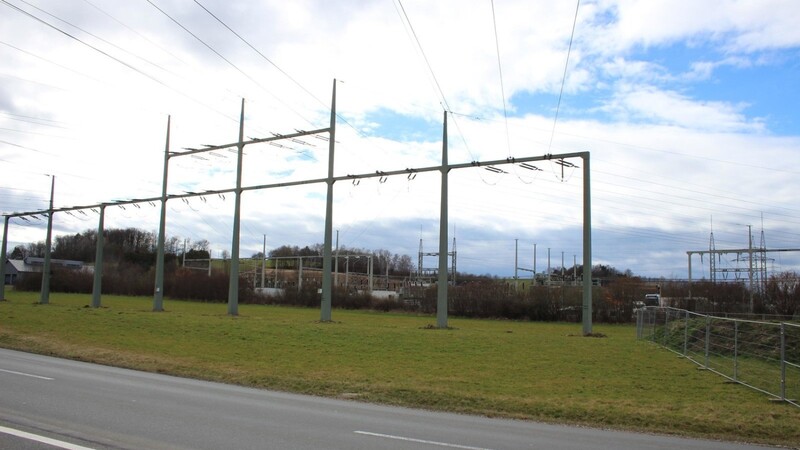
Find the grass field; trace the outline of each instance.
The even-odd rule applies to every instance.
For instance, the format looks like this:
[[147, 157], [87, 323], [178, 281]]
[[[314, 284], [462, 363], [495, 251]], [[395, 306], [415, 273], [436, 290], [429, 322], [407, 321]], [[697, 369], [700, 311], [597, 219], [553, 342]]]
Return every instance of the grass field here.
[[741, 386], [725, 383], [720, 376], [696, 369], [696, 365], [650, 343], [635, 340], [635, 327], [594, 325], [594, 331], [606, 337], [582, 337], [580, 324], [449, 319], [450, 329], [433, 329], [434, 317], [359, 311], [333, 311], [334, 322], [320, 323], [317, 309], [240, 305], [238, 317], [226, 316], [226, 305], [165, 301], [165, 312], [151, 313], [152, 299], [104, 296], [102, 308], [89, 308], [89, 295], [51, 294], [49, 305], [37, 305], [38, 293], [10, 292], [0, 306], [0, 346], [105, 364], [265, 388], [374, 402], [484, 415], [793, 446], [800, 446], [800, 408], [771, 402], [764, 395]]

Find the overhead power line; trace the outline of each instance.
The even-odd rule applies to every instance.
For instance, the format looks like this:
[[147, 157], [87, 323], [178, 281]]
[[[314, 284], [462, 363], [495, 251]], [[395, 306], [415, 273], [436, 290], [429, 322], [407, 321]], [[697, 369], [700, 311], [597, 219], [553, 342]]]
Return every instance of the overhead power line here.
[[436, 76], [414, 28], [403, 5], [401, 0], [397, 0], [398, 3], [403, 17], [410, 30], [420, 52], [431, 76], [432, 77], [446, 111], [450, 112], [451, 110], [440, 84]]
[[508, 149], [508, 156], [511, 156], [510, 136], [508, 124], [508, 117], [506, 103], [502, 68], [499, 45], [499, 40], [497, 30], [497, 24], [494, 4], [494, 0], [492, 0], [491, 3], [493, 24], [496, 48], [497, 59], [500, 82], [502, 102], [503, 104], [503, 110], [505, 125], [507, 149]]
[[564, 71], [555, 114], [553, 126], [548, 147], [548, 153], [551, 148], [559, 113], [568, 67], [569, 60], [575, 31], [580, 4], [580, 0], [578, 0], [577, 3], [574, 17], [572, 29], [569, 42], [567, 54]]
[[330, 106], [318, 98], [305, 87], [255, 47], [243, 37], [229, 26], [216, 15], [197, 0], [194, 0], [195, 3], [243, 42], [254, 51], [263, 59], [271, 65], [277, 70], [310, 96], [321, 104], [326, 107]]
[[[180, 22], [158, 6], [151, 0], [147, 0], [147, 2], [178, 26], [195, 39], [224, 61], [249, 80], [302, 119], [308, 123], [313, 125], [312, 122], [305, 117], [280, 98], [267, 89], [259, 82], [235, 64], [190, 30]], [[233, 32], [233, 30], [223, 23], [224, 26]], [[239, 35], [234, 32], [234, 34]]]
[[54, 19], [82, 32], [92, 37], [129, 55], [142, 61], [166, 72], [171, 72], [163, 67], [147, 59], [133, 53], [85, 29], [78, 26], [55, 15], [24, 0], [17, 0]]
[[82, 0], [101, 13], [138, 36], [139, 37], [182, 63], [186, 64], [182, 59], [171, 52], [150, 39], [146, 36], [127, 25], [89, 0]]
[[124, 61], [98, 48], [75, 36], [26, 11], [13, 4], [10, 3], [6, 0], [0, 0], [4, 4], [17, 11], [70, 38], [109, 58], [130, 69], [169, 89], [172, 89], [164, 83], [151, 75]]

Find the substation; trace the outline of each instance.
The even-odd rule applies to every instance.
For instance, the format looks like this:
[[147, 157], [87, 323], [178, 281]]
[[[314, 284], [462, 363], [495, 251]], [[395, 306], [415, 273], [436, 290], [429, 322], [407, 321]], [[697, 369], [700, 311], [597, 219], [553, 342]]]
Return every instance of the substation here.
[[[163, 311], [165, 238], [168, 201], [213, 195], [234, 194], [234, 210], [229, 272], [230, 276], [227, 309], [228, 315], [238, 315], [238, 294], [242, 260], [239, 253], [241, 197], [244, 192], [258, 190], [324, 183], [326, 187], [326, 208], [321, 272], [318, 268], [321, 296], [320, 321], [331, 321], [331, 303], [334, 284], [341, 286], [343, 274], [333, 266], [341, 264], [340, 258], [335, 258], [333, 247], [333, 189], [336, 182], [343, 181], [355, 182], [360, 179], [377, 178], [384, 180], [394, 176], [412, 177], [419, 173], [440, 172], [441, 178], [438, 251], [424, 252], [420, 241], [418, 272], [416, 282], [437, 285], [437, 328], [447, 328], [448, 312], [448, 286], [455, 281], [456, 267], [455, 238], [451, 251], [448, 247], [448, 172], [460, 169], [483, 169], [495, 172], [502, 171], [498, 166], [513, 164], [527, 170], [540, 170], [530, 163], [538, 161], [551, 161], [564, 167], [577, 167], [570, 159], [580, 159], [583, 175], [583, 232], [582, 275], [583, 297], [582, 305], [583, 331], [584, 335], [592, 333], [592, 284], [590, 158], [589, 152], [554, 154], [452, 164], [448, 160], [447, 110], [443, 112], [442, 156], [440, 165], [334, 176], [336, 132], [336, 79], [333, 83], [329, 127], [306, 131], [302, 130], [261, 138], [244, 138], [245, 99], [241, 101], [238, 141], [220, 145], [206, 145], [175, 152], [170, 149], [170, 117], [167, 121], [163, 168], [162, 192], [160, 197], [111, 201], [97, 204], [59, 208], [52, 206], [56, 179], [52, 180], [50, 202], [48, 210], [13, 213], [4, 216], [4, 229], [0, 260], [6, 261], [9, 219], [17, 217], [47, 216], [47, 229], [40, 303], [48, 304], [53, 220], [55, 214], [95, 209], [98, 213], [97, 236], [103, 236], [105, 211], [110, 206], [136, 205], [142, 203], [160, 203], [160, 212], [153, 300], [153, 311]], [[249, 145], [299, 139], [304, 137], [314, 137], [328, 142], [328, 164], [327, 177], [323, 178], [247, 186], [242, 186], [242, 172], [244, 148]], [[200, 155], [221, 150], [235, 151], [237, 156], [235, 187], [225, 189], [171, 194], [166, 191], [170, 161], [175, 158]], [[97, 239], [91, 307], [100, 308], [103, 267], [103, 239]], [[373, 277], [370, 272], [367, 281], [353, 277], [353, 282], [366, 287], [371, 292], [377, 291]], [[267, 288], [267, 271], [261, 268], [261, 288]], [[428, 268], [426, 258], [436, 258], [436, 268]], [[5, 279], [5, 264], [0, 264], [0, 279]], [[0, 284], [0, 299], [5, 298], [4, 284]], [[273, 281], [279, 273], [278, 268], [273, 275]], [[302, 274], [295, 282], [303, 282]]]

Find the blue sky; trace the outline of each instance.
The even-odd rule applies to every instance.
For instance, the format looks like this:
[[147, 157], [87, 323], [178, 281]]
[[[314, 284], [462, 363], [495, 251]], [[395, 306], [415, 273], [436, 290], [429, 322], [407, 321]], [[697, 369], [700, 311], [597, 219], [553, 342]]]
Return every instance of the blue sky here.
[[[103, 0], [7, 0], [0, 4], [0, 207], [3, 213], [47, 209], [50, 173], [56, 176], [56, 208], [160, 195], [167, 116], [172, 117], [171, 151], [236, 141], [241, 98], [245, 98], [245, 136], [260, 137], [328, 126], [332, 81], [337, 78], [336, 176], [432, 166], [440, 163], [443, 109], [449, 109], [449, 157], [451, 164], [589, 150], [592, 160], [593, 261], [648, 276], [686, 278], [686, 251], [708, 249], [712, 228], [718, 249], [746, 247], [748, 224], [759, 244], [762, 227], [768, 248], [800, 248], [800, 211], [796, 197], [800, 160], [800, 127], [796, 106], [800, 101], [800, 7], [795, 1], [581, 0], [566, 75], [563, 79], [577, 2], [510, 0], [464, 2], [407, 0], [260, 2], [222, 0], [130, 2]], [[542, 163], [537, 174], [510, 164], [501, 175], [480, 168], [452, 171], [450, 193], [450, 236], [457, 239], [460, 271], [513, 275], [515, 239], [519, 240], [520, 259], [531, 258], [535, 243], [539, 270], [545, 270], [548, 247], [553, 265], [581, 262], [581, 169], [562, 172], [554, 163]], [[408, 254], [416, 262], [420, 239], [432, 250], [438, 236], [438, 173], [335, 185], [334, 223], [343, 245]], [[264, 233], [269, 247], [322, 243], [324, 218], [324, 184], [246, 193], [243, 197], [242, 255], [260, 252]], [[322, 178], [327, 172], [327, 142], [311, 139], [279, 147], [262, 145], [246, 150], [243, 184], [254, 185]], [[167, 234], [196, 241], [206, 238], [217, 255], [231, 248], [232, 196], [169, 202]], [[172, 158], [168, 193], [231, 188], [235, 180], [235, 156], [225, 152], [205, 159]], [[145, 204], [140, 208], [108, 207], [106, 226], [157, 229], [158, 209]], [[8, 238], [12, 246], [45, 239], [42, 220], [12, 219]], [[55, 233], [73, 233], [96, 227], [96, 216], [56, 214]], [[800, 270], [800, 255], [787, 253], [770, 261], [770, 271]], [[694, 261], [695, 278], [709, 267]], [[564, 81], [557, 122], [554, 116]]]

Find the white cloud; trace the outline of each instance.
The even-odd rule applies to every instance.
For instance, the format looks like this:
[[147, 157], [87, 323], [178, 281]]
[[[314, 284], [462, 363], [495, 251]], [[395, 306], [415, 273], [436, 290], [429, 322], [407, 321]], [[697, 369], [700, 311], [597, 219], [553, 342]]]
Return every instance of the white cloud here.
[[761, 132], [765, 130], [763, 121], [749, 119], [742, 113], [747, 105], [733, 105], [723, 102], [704, 101], [706, 102], [695, 101], [688, 97], [677, 92], [660, 90], [649, 86], [633, 86], [620, 89], [610, 101], [603, 106], [605, 110], [615, 114], [625, 120], [643, 120], [660, 124], [675, 125], [687, 128], [713, 132], [718, 131], [728, 131]]
[[[528, 0], [496, 3], [497, 40], [488, 3], [406, 1], [402, 2], [436, 77], [436, 85], [396, 2], [376, 1], [220, 2], [208, 0], [201, 2], [293, 78], [288, 78], [193, 3], [170, 1], [157, 3], [248, 75], [239, 72], [146, 3], [92, 1], [126, 26], [89, 6], [42, 0], [36, 4], [139, 57], [72, 29], [76, 36], [158, 79], [159, 83], [6, 7], [0, 18], [0, 40], [30, 53], [0, 45], [0, 73], [3, 77], [0, 127], [14, 129], [0, 133], [1, 168], [0, 207], [4, 212], [45, 208], [50, 185], [43, 172], [57, 175], [56, 204], [63, 206], [160, 195], [167, 114], [172, 116], [171, 151], [236, 141], [241, 98], [245, 96], [245, 136], [259, 137], [327, 126], [332, 79], [337, 77], [337, 110], [348, 123], [337, 121], [336, 175], [436, 166], [440, 161], [442, 109], [439, 86], [454, 113], [449, 122], [450, 163], [591, 150], [597, 259], [615, 265], [647, 263], [647, 273], [680, 272], [686, 250], [707, 244], [707, 219], [712, 214], [723, 223], [755, 223], [762, 210], [783, 241], [799, 238], [792, 231], [800, 221], [791, 187], [800, 167], [796, 167], [797, 133], [782, 138], [771, 136], [770, 121], [753, 116], [743, 100], [705, 98], [697, 82], [713, 80], [719, 67], [734, 70], [759, 64], [784, 71], [788, 55], [780, 49], [798, 47], [796, 8], [792, 2], [582, 1], [568, 69], [562, 113], [550, 144], [556, 98], [561, 84], [576, 3]], [[509, 270], [514, 237], [572, 254], [580, 247], [582, 173], [542, 161], [540, 174], [508, 164], [505, 174], [494, 174], [478, 167], [451, 173], [451, 223], [458, 227], [460, 268], [478, 273]], [[434, 247], [438, 214], [438, 172], [406, 176], [335, 183], [335, 222], [350, 245], [364, 247], [359, 240], [413, 255], [421, 235]], [[259, 252], [263, 232], [271, 245], [306, 245], [322, 241], [324, 184], [244, 193], [243, 244]], [[327, 141], [308, 139], [315, 146], [291, 142], [284, 148], [262, 145], [245, 152], [244, 185], [322, 178], [327, 174]], [[230, 247], [232, 196], [170, 201], [168, 232], [196, 240], [209, 239], [216, 250]], [[225, 157], [173, 158], [170, 163], [170, 193], [229, 188], [235, 179], [235, 154], [220, 151]], [[157, 227], [156, 207], [109, 208], [108, 226]], [[95, 227], [94, 218], [59, 215], [59, 230], [72, 232]], [[696, 60], [674, 60], [675, 54], [658, 50], [668, 48], [720, 47]], [[43, 239], [42, 227], [26, 229], [17, 219], [11, 230], [14, 242]], [[65, 128], [12, 120], [6, 113], [42, 118]], [[503, 115], [499, 70], [501, 66], [509, 111], [508, 124]]]
[[697, 40], [710, 40], [717, 43], [728, 52], [751, 52], [768, 49], [796, 47], [800, 42], [800, 33], [796, 26], [800, 17], [800, 7], [792, 0], [751, 1], [743, 0], [725, 0], [713, 2], [699, 2], [691, 0], [601, 0], [596, 3], [596, 17], [613, 18], [611, 22], [599, 21], [593, 35], [597, 40], [596, 49], [600, 52], [612, 53], [630, 50], [639, 46], [646, 48], [684, 42], [690, 45]]

